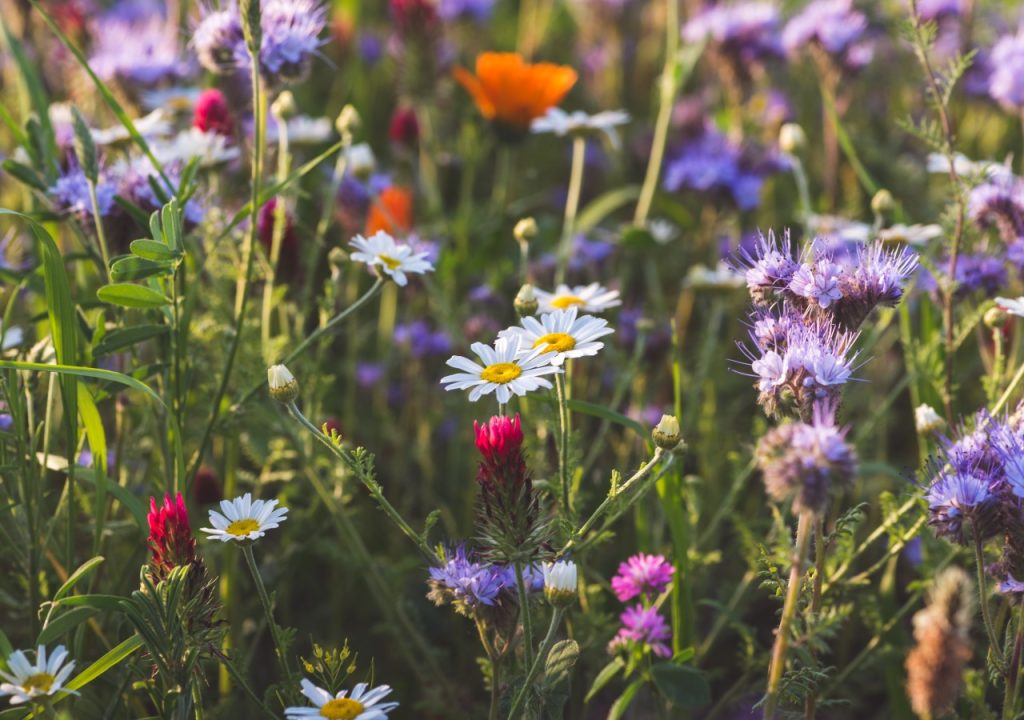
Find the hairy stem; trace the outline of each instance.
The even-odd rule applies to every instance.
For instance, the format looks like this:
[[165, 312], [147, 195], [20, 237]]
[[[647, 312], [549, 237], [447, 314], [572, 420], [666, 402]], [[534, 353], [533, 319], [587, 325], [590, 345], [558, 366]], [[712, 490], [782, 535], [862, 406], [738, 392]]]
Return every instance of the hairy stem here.
[[521, 707], [529, 691], [530, 686], [535, 679], [553, 643], [556, 632], [564, 613], [563, 609], [555, 608], [552, 615], [551, 621], [538, 653], [529, 669], [523, 684], [512, 704], [508, 716], [509, 720], [514, 720], [519, 717], [517, 713]]

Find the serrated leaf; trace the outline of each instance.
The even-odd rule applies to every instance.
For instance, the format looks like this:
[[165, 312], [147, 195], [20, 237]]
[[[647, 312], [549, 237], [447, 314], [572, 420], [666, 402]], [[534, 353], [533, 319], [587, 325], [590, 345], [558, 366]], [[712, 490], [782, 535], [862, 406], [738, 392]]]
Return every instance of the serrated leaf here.
[[100, 287], [96, 294], [98, 299], [106, 303], [133, 308], [155, 308], [169, 305], [171, 301], [161, 293], [144, 286], [127, 283], [116, 283]]
[[710, 687], [701, 672], [695, 668], [667, 663], [662, 663], [653, 666], [651, 670], [655, 685], [661, 694], [667, 698], [675, 707], [684, 708], [700, 708], [710, 703], [711, 699]]
[[584, 699], [584, 703], [588, 702], [613, 679], [621, 672], [625, 665], [623, 661], [620, 657], [616, 657], [610, 662], [598, 673], [593, 682]]

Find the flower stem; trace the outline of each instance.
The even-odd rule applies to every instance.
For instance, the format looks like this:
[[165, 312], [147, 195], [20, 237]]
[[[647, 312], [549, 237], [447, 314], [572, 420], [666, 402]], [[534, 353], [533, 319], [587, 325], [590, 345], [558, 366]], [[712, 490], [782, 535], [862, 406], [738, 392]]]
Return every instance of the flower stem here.
[[558, 443], [559, 465], [559, 474], [562, 512], [565, 519], [570, 519], [572, 515], [568, 461], [570, 425], [564, 374], [559, 372], [555, 377], [556, 392], [559, 408], [559, 417], [560, 425]]
[[990, 645], [990, 652], [995, 665], [1004, 674], [1006, 670], [1003, 660], [1004, 654], [992, 621], [989, 607], [987, 586], [984, 567], [984, 550], [981, 536], [976, 532], [976, 528], [971, 527], [974, 538], [974, 545], [980, 609]]
[[242, 543], [241, 549], [253, 578], [267, 621], [283, 676], [285, 680], [291, 678], [291, 673], [285, 649], [279, 633], [279, 629], [274, 619], [271, 601], [267, 592], [256, 564], [252, 549], [252, 543]]
[[529, 667], [532, 662], [533, 644], [532, 623], [529, 605], [529, 600], [526, 589], [524, 580], [522, 563], [517, 561], [514, 566], [521, 622], [523, 626], [524, 648], [524, 654], [525, 664]]
[[805, 510], [799, 516], [795, 545], [793, 549], [791, 569], [781, 618], [775, 639], [769, 672], [764, 709], [763, 720], [772, 720], [775, 716], [779, 700], [779, 687], [785, 665], [788, 648], [791, 625], [797, 609], [804, 563], [806, 558], [810, 533], [814, 519], [812, 512]]
[[546, 635], [543, 640], [539, 651], [530, 668], [522, 686], [512, 704], [508, 715], [509, 720], [513, 720], [518, 717], [517, 713], [524, 701], [531, 685], [540, 670], [541, 664], [545, 659], [554, 639], [556, 632], [565, 610], [561, 608], [554, 608], [550, 624]]
[[659, 83], [660, 92], [659, 105], [651, 151], [645, 176], [634, 216], [634, 225], [641, 226], [646, 223], [660, 174], [676, 91], [675, 75], [678, 65], [677, 51], [680, 35], [678, 13], [678, 0], [666, 0], [666, 18], [665, 22], [666, 34], [665, 65]]
[[572, 251], [574, 230], [581, 192], [585, 159], [586, 139], [581, 135], [573, 138], [570, 178], [565, 208], [562, 232], [560, 243], [555, 281], [557, 285], [564, 281], [567, 267]]
[[96, 186], [95, 182], [88, 180], [88, 186], [91, 208], [97, 235], [97, 239], [103, 263], [103, 270], [105, 278], [108, 283], [111, 281], [110, 272], [110, 257], [102, 219], [100, 212]]
[[1019, 677], [1024, 639], [1024, 610], [1018, 609], [1017, 629], [1013, 653], [1007, 676], [1002, 720], [1011, 720], [1016, 717], [1016, 710], [1020, 684]]
[[[268, 253], [269, 267], [263, 290], [261, 318], [261, 345], [265, 359], [270, 361], [271, 319], [273, 304], [273, 294], [282, 244], [287, 226], [287, 210], [283, 196], [279, 195], [276, 199], [273, 215], [271, 246]], [[285, 182], [290, 173], [291, 161], [287, 121], [284, 117], [275, 115], [278, 128], [278, 164], [277, 175], [279, 184]]]

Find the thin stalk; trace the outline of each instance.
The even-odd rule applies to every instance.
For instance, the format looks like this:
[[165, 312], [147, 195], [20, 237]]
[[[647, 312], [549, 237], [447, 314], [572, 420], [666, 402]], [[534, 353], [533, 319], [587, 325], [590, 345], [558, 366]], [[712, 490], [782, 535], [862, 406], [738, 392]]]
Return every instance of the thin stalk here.
[[659, 83], [659, 108], [650, 155], [644, 179], [634, 216], [634, 225], [641, 226], [646, 223], [660, 174], [676, 91], [677, 50], [680, 37], [678, 11], [678, 0], [666, 0], [666, 18], [665, 23], [666, 37], [665, 63]]
[[256, 564], [251, 543], [247, 542], [241, 545], [242, 552], [253, 578], [266, 618], [281, 668], [283, 677], [286, 680], [292, 676], [284, 644], [280, 636], [278, 627], [274, 619], [272, 605]]
[[567, 266], [572, 252], [574, 230], [581, 192], [585, 159], [586, 140], [584, 136], [578, 135], [573, 138], [571, 168], [560, 243], [555, 281], [556, 285], [564, 282]]
[[189, 477], [193, 478], [198, 470], [211, 440], [213, 428], [219, 418], [221, 405], [227, 390], [242, 335], [246, 307], [250, 292], [254, 263], [254, 246], [257, 241], [262, 171], [265, 149], [266, 99], [262, 92], [260, 76], [260, 64], [257, 56], [251, 64], [253, 107], [255, 117], [251, 167], [250, 224], [242, 252], [242, 269], [236, 282], [235, 313], [232, 326], [233, 330], [221, 381], [215, 394], [210, 417], [207, 421], [197, 453], [189, 472]]
[[1017, 629], [1012, 657], [1007, 677], [1003, 711], [1003, 720], [1011, 720], [1016, 717], [1016, 710], [1020, 686], [1019, 677], [1021, 665], [1022, 651], [1024, 647], [1024, 612], [1018, 608]]
[[531, 666], [533, 655], [533, 642], [532, 621], [529, 606], [529, 600], [524, 581], [522, 563], [517, 561], [514, 566], [520, 614], [523, 630], [524, 659], [527, 667]]
[[105, 232], [99, 207], [96, 185], [92, 180], [88, 180], [88, 185], [90, 201], [97, 236], [97, 240], [102, 259], [104, 276], [108, 284], [111, 281], [110, 274], [110, 257]]
[[560, 423], [558, 443], [559, 465], [559, 475], [562, 513], [566, 519], [571, 519], [572, 513], [570, 493], [569, 464], [568, 456], [569, 446], [570, 421], [567, 403], [567, 395], [564, 374], [559, 372], [555, 377], [556, 392], [559, 408], [559, 419]]
[[990, 645], [990, 652], [995, 664], [1001, 672], [1005, 673], [1006, 669], [1003, 662], [1004, 654], [992, 621], [989, 605], [984, 565], [984, 554], [981, 536], [972, 527], [972, 533], [974, 537], [974, 546], [979, 598], [979, 603], [984, 624]]
[[548, 630], [543, 640], [539, 651], [530, 668], [522, 686], [512, 704], [508, 716], [509, 720], [513, 720], [518, 717], [517, 713], [524, 701], [532, 683], [541, 669], [541, 665], [553, 643], [556, 632], [565, 610], [561, 608], [555, 608], [552, 615]]
[[[810, 616], [815, 616], [820, 611], [822, 599], [822, 590], [825, 567], [826, 551], [824, 540], [824, 523], [822, 518], [818, 517], [815, 521], [814, 532], [815, 556], [815, 572], [810, 610]], [[805, 698], [805, 710], [804, 714], [805, 720], [814, 720], [815, 716], [817, 693], [813, 688]]]
[[795, 544], [793, 549], [791, 569], [781, 618], [775, 639], [769, 671], [764, 709], [763, 720], [772, 720], [775, 716], [778, 707], [780, 682], [783, 674], [789, 642], [790, 629], [797, 607], [803, 573], [803, 566], [806, 559], [812, 523], [814, 519], [812, 512], [806, 510], [800, 513]]
[[[287, 225], [287, 209], [282, 195], [278, 195], [274, 208], [271, 245], [269, 252], [269, 267], [263, 290], [261, 321], [261, 345], [265, 360], [270, 361], [271, 319], [273, 304], [273, 295], [281, 249]], [[291, 162], [287, 119], [276, 115], [278, 130], [278, 162], [277, 177], [279, 183], [283, 183], [290, 174]]]

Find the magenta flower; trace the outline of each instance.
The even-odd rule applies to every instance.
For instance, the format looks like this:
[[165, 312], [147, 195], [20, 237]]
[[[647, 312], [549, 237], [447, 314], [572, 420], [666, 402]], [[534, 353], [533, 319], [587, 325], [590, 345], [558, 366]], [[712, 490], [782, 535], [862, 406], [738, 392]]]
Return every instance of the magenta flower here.
[[671, 581], [674, 568], [662, 555], [646, 555], [642, 553], [630, 557], [627, 561], [620, 564], [617, 575], [611, 581], [613, 591], [621, 602], [625, 602], [641, 594], [652, 596], [658, 595], [665, 590]]
[[665, 641], [671, 639], [671, 632], [664, 619], [658, 612], [656, 607], [645, 608], [641, 603], [633, 607], [627, 609], [619, 616], [623, 626], [609, 644], [608, 648], [609, 652], [614, 653], [621, 649], [628, 649], [636, 645], [645, 646], [660, 657], [671, 657], [671, 650]]

